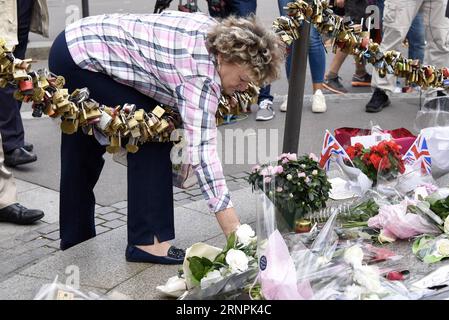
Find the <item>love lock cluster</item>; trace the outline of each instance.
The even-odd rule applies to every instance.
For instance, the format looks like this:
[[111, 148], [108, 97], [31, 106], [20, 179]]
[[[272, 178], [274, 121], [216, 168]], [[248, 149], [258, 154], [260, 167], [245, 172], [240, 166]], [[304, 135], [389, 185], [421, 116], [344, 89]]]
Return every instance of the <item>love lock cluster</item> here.
[[[61, 131], [66, 134], [74, 134], [80, 127], [86, 133], [95, 137], [111, 153], [118, 152], [122, 146], [122, 141], [128, 152], [134, 153], [139, 150], [138, 145], [148, 142], [179, 142], [182, 138], [176, 129], [182, 127], [182, 120], [176, 108], [161, 105], [148, 112], [138, 108], [133, 104], [127, 104], [111, 107], [99, 103], [89, 97], [90, 93], [88, 88], [77, 89], [71, 93], [64, 88], [65, 82], [64, 77], [55, 75], [45, 70], [32, 71], [29, 64], [27, 70], [22, 67], [24, 62], [31, 63], [31, 59], [25, 60], [15, 59], [12, 51], [7, 48], [4, 40], [0, 39], [0, 87], [11, 85], [18, 87], [13, 96], [18, 100], [32, 103], [33, 117], [40, 117], [44, 114], [50, 117], [61, 119]], [[239, 113], [242, 108], [258, 94], [258, 88], [251, 83], [247, 92], [239, 92], [231, 96], [222, 96], [216, 114], [216, 124], [221, 125], [227, 115]]]
[[423, 65], [417, 60], [407, 59], [400, 52], [394, 51], [390, 51], [384, 52], [380, 51], [379, 44], [372, 41], [369, 36], [369, 32], [363, 31], [361, 26], [353, 24], [352, 21], [344, 21], [342, 17], [335, 15], [327, 2], [315, 0], [310, 4], [302, 0], [288, 3], [285, 9], [289, 15], [277, 18], [273, 24], [273, 29], [288, 46], [295, 40], [299, 38], [299, 29], [305, 21], [313, 23], [317, 30], [324, 36], [332, 39], [334, 53], [338, 47], [341, 51], [355, 56], [358, 61], [366, 63], [371, 63], [376, 69], [380, 77], [384, 77], [388, 74], [393, 74], [399, 77], [405, 78], [407, 85], [412, 84], [420, 85], [424, 90], [429, 87], [449, 89], [449, 68], [445, 67], [441, 68], [437, 68], [433, 66]]

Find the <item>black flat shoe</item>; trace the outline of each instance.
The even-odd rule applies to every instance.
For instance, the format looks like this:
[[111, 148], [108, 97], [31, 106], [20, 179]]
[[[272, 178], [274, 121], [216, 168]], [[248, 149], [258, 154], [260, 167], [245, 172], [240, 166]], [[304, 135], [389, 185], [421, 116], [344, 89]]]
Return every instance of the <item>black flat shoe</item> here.
[[9, 167], [13, 167], [24, 164], [33, 162], [37, 160], [37, 156], [34, 154], [27, 151], [22, 147], [23, 148], [18, 148], [13, 150], [13, 151], [6, 153], [5, 152], [4, 160], [4, 164]]
[[23, 147], [26, 151], [31, 152], [32, 152], [34, 148], [33, 144], [26, 142], [25, 142]]
[[183, 264], [185, 255], [185, 250], [181, 249], [171, 246], [168, 251], [167, 256], [157, 256], [149, 253], [140, 249], [135, 246], [128, 245], [126, 249], [126, 260], [129, 262], [142, 262], [160, 264]]
[[21, 205], [17, 203], [6, 207], [0, 210], [0, 222], [8, 222], [17, 224], [22, 225], [28, 225], [33, 223], [43, 218], [44, 216], [44, 211], [38, 210], [28, 209]]

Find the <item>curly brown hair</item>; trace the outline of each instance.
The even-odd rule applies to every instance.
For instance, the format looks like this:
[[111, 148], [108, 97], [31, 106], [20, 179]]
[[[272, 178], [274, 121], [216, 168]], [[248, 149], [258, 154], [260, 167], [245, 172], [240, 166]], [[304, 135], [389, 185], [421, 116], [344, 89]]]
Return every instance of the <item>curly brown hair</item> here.
[[249, 65], [252, 70], [258, 85], [264, 85], [271, 82], [279, 77], [281, 65], [285, 58], [285, 45], [277, 35], [270, 29], [265, 28], [256, 18], [253, 14], [245, 18], [239, 18], [234, 15], [222, 20], [208, 33], [206, 43], [208, 51], [216, 55], [221, 53], [223, 60], [230, 63]]

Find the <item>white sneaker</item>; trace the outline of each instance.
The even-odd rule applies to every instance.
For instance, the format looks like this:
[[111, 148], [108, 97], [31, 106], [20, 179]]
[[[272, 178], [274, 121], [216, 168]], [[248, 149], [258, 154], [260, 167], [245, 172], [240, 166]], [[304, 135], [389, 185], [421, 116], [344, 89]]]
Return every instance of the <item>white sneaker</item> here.
[[270, 120], [274, 118], [275, 113], [272, 107], [272, 101], [268, 99], [263, 99], [259, 104], [259, 108], [256, 114], [256, 120], [259, 121], [265, 121]]
[[319, 89], [313, 94], [312, 99], [312, 112], [318, 113], [322, 113], [326, 111], [327, 109], [325, 98], [325, 97], [321, 90]]
[[285, 112], [287, 111], [287, 107], [288, 99], [287, 97], [282, 103], [280, 106], [280, 110], [281, 112]]

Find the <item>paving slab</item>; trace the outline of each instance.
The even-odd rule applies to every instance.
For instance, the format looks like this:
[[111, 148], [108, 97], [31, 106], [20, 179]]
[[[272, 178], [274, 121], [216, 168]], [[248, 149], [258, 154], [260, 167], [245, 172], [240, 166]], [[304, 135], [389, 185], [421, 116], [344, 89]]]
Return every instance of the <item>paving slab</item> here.
[[[47, 279], [32, 277], [21, 275], [17, 275], [0, 283], [0, 300], [32, 300], [35, 296], [44, 285], [53, 283]], [[81, 286], [80, 290], [84, 293], [92, 292], [101, 295], [105, 294], [106, 290], [100, 288], [96, 288], [87, 286]]]

